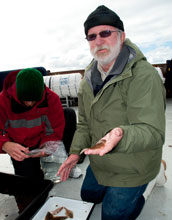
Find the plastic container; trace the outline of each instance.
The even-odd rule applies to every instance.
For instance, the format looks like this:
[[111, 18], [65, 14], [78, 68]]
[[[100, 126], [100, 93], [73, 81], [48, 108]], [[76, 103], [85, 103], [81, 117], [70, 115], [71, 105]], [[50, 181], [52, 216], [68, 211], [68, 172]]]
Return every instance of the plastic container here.
[[58, 170], [61, 165], [67, 158], [68, 157], [66, 151], [65, 152], [65, 147], [62, 141], [58, 141], [58, 147], [56, 151], [51, 155], [47, 157], [42, 157], [40, 160], [42, 169], [44, 173], [44, 178], [47, 179], [54, 181], [60, 180], [60, 176], [57, 176], [57, 174]]

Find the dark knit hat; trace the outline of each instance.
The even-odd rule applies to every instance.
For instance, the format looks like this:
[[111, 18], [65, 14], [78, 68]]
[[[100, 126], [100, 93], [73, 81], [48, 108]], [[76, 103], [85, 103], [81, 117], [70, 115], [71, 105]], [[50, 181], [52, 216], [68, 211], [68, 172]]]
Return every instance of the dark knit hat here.
[[103, 5], [100, 6], [95, 9], [97, 10], [95, 10], [88, 16], [86, 21], [84, 22], [85, 32], [86, 36], [88, 34], [88, 30], [93, 27], [100, 25], [109, 25], [117, 28], [123, 31], [124, 31], [124, 28], [123, 23], [120, 19], [120, 18], [116, 13], [105, 6]]
[[19, 100], [24, 101], [39, 101], [41, 100], [43, 96], [44, 86], [44, 81], [41, 72], [36, 69], [32, 68], [28, 68], [21, 70], [17, 75], [16, 80], [16, 84], [17, 96]]

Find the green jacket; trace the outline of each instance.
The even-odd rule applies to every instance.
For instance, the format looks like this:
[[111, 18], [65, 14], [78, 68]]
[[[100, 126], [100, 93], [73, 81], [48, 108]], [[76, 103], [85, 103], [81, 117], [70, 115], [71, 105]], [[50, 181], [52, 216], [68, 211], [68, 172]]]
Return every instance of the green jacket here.
[[78, 97], [79, 110], [78, 113], [78, 125], [74, 137], [70, 153], [78, 154], [81, 150], [92, 146], [104, 136], [112, 129], [116, 127], [121, 127], [124, 132], [123, 137], [116, 147], [110, 152], [103, 156], [93, 155], [89, 156], [90, 164], [98, 183], [106, 186], [123, 187], [133, 187], [145, 184], [149, 182], [158, 174], [162, 155], [162, 147], [164, 143], [165, 135], [165, 90], [162, 82], [156, 70], [146, 59], [137, 46], [132, 43], [129, 39], [126, 39], [122, 50], [110, 74], [112, 78], [104, 84], [95, 96], [93, 92], [95, 81], [99, 82], [99, 78], [94, 79], [95, 60], [86, 69], [85, 74], [80, 86]]

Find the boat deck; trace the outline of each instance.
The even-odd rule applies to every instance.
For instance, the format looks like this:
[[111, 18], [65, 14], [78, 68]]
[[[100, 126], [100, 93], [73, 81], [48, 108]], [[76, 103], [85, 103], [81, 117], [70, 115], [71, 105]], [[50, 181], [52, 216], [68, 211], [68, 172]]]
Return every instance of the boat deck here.
[[[166, 140], [164, 146], [163, 154], [163, 158], [167, 164], [167, 169], [166, 173], [167, 177], [167, 182], [164, 187], [154, 187], [152, 192], [145, 205], [141, 214], [138, 218], [138, 220], [172, 220], [172, 207], [171, 209], [172, 203], [172, 148], [168, 147], [169, 144], [172, 144], [172, 134], [171, 136], [172, 130], [172, 99], [167, 99], [166, 120]], [[89, 163], [87, 156], [83, 163], [78, 165], [83, 171], [83, 176], [78, 179], [74, 179], [70, 178], [65, 182], [55, 184], [51, 191], [50, 190], [49, 196], [56, 196], [60, 197], [73, 199], [77, 200], [81, 200], [80, 195], [80, 189], [85, 173], [87, 167]], [[6, 154], [0, 154], [0, 172], [14, 173], [12, 165], [9, 156]], [[101, 204], [98, 205], [96, 205], [89, 219], [92, 220], [101, 220]]]

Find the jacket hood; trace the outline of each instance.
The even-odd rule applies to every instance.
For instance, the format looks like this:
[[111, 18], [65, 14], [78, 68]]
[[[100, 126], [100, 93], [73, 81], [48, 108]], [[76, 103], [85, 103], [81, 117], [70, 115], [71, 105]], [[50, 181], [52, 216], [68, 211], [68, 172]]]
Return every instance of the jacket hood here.
[[[21, 70], [16, 70], [18, 71], [14, 71], [8, 74], [5, 79], [3, 84], [3, 88], [2, 92], [8, 97], [11, 98], [13, 97], [17, 102], [21, 103], [19, 99], [17, 97], [16, 86], [15, 81], [16, 83], [16, 77], [18, 73]], [[46, 91], [45, 93], [45, 88], [44, 90], [43, 96], [42, 99], [37, 103], [39, 104], [44, 99]]]
[[2, 90], [4, 94], [10, 97], [13, 96], [13, 92], [15, 85], [16, 77], [18, 73], [20, 70], [16, 70], [18, 71], [14, 71], [8, 74], [5, 79], [3, 85], [3, 90]]
[[132, 60], [131, 57], [130, 57], [132, 53], [132, 52], [130, 54], [129, 58], [128, 63], [132, 63], [130, 64], [132, 65], [136, 62], [143, 59], [146, 60], [146, 58], [136, 44], [132, 43], [128, 38], [124, 41], [124, 44], [130, 49], [128, 50], [136, 52], [135, 53], [135, 55]]

